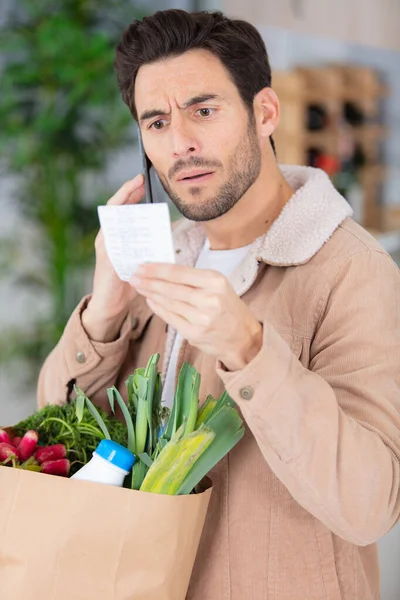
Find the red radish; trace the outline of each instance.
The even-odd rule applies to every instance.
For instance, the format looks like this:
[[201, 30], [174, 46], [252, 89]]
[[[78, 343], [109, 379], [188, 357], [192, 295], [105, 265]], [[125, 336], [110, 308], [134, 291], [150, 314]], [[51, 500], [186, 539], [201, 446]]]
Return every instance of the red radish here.
[[40, 463], [62, 459], [66, 457], [66, 449], [64, 445], [60, 444], [55, 444], [50, 446], [44, 447], [39, 447], [36, 451], [35, 456], [36, 460]]
[[9, 444], [2, 442], [4, 443], [0, 443], [0, 462], [6, 461], [9, 457], [13, 456], [18, 459], [18, 454], [16, 448]]
[[31, 457], [35, 452], [39, 438], [39, 437], [36, 431], [30, 430], [24, 434], [18, 447], [18, 453], [21, 461], [24, 461]]
[[0, 430], [0, 443], [5, 443], [10, 444], [10, 438], [8, 434], [5, 430], [1, 429]]
[[60, 459], [54, 460], [42, 463], [42, 472], [47, 474], [68, 477], [70, 469], [70, 464], [69, 460], [65, 459]]
[[11, 440], [11, 444], [16, 448], [18, 448], [19, 443], [20, 443], [22, 438], [17, 436], [15, 437]]

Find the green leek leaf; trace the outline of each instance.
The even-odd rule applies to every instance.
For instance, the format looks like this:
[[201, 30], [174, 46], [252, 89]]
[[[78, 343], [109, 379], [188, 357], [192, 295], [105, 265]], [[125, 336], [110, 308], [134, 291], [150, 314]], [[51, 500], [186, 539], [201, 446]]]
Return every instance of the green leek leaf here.
[[152, 466], [153, 462], [153, 461], [147, 453], [142, 453], [138, 455], [139, 459], [149, 468]]
[[[128, 408], [120, 393], [114, 385], [113, 387], [108, 389], [107, 392], [113, 410], [114, 402], [114, 395], [118, 403], [122, 412], [126, 423], [127, 429], [128, 441], [127, 446], [129, 450], [134, 454], [136, 450], [135, 445], [135, 432], [133, 422]], [[112, 401], [110, 398], [111, 395]]]
[[88, 409], [98, 424], [104, 435], [106, 439], [111, 440], [111, 437], [107, 428], [107, 427], [104, 422], [98, 411], [92, 402], [85, 395], [85, 399], [86, 405]]
[[193, 465], [191, 469], [183, 481], [177, 493], [180, 494], [189, 494], [203, 478], [240, 440], [244, 434], [244, 429], [243, 422], [236, 409], [229, 406], [223, 406], [220, 410], [213, 415], [207, 422], [206, 426], [202, 425], [197, 431], [202, 431], [203, 428], [210, 429], [215, 433], [215, 437], [213, 441], [199, 457]]

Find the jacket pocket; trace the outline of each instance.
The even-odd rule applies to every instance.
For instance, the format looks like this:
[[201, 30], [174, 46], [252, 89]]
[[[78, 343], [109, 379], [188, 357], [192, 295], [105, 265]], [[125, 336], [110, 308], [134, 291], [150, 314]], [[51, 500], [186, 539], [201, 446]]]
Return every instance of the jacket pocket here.
[[339, 583], [339, 578], [336, 566], [336, 561], [335, 550], [333, 540], [333, 533], [317, 519], [312, 516], [315, 539], [317, 544], [319, 566], [325, 592], [325, 597], [330, 600], [351, 600], [349, 599], [344, 599], [342, 595]]
[[271, 505], [268, 568], [268, 600], [342, 600], [335, 565], [335, 560], [331, 532], [295, 501], [283, 484], [278, 481], [275, 487]]

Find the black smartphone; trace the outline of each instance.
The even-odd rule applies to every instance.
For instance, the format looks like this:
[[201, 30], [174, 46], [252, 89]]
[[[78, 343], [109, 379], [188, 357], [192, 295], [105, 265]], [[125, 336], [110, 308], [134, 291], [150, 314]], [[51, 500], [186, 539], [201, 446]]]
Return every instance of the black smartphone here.
[[152, 164], [146, 154], [144, 148], [140, 129], [138, 126], [138, 138], [140, 151], [142, 159], [144, 179], [145, 181], [145, 202], [147, 203], [168, 202], [168, 197]]

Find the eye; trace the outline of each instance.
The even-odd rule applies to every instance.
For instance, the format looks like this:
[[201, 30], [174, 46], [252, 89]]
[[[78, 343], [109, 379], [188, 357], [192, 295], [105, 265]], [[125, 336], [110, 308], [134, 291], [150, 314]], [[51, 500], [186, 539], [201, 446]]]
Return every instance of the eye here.
[[201, 117], [208, 117], [212, 114], [213, 110], [214, 109], [208, 108], [202, 108], [197, 111]]
[[162, 120], [158, 120], [151, 124], [149, 128], [152, 128], [158, 130], [162, 129], [164, 126], [164, 121]]

